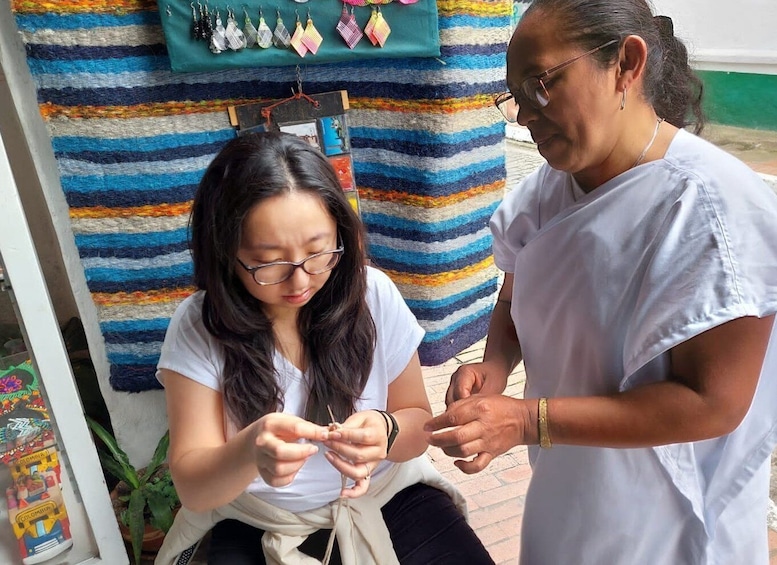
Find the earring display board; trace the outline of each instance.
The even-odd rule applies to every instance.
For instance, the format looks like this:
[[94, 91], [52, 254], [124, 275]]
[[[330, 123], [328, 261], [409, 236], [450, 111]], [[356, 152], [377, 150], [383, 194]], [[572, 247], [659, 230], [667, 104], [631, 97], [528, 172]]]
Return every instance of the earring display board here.
[[346, 197], [355, 211], [360, 214], [359, 200], [354, 176], [350, 137], [348, 130], [346, 113], [349, 107], [347, 91], [339, 91], [309, 95], [302, 93], [300, 86], [298, 90], [292, 97], [283, 100], [234, 106], [229, 107], [230, 123], [238, 128], [238, 135], [259, 131], [280, 131], [297, 135], [322, 151], [327, 157], [334, 169]]
[[[251, 2], [247, 4], [230, 3], [223, 0], [201, 3], [182, 0], [158, 0], [158, 6], [172, 71], [180, 72], [209, 71], [250, 67], [264, 67], [312, 64], [382, 58], [440, 57], [437, 3], [433, 0], [401, 1], [383, 0], [385, 4], [369, 3], [365, 0], [312, 0], [300, 3], [294, 0], [278, 0], [274, 3]], [[260, 28], [260, 13], [265, 26]], [[259, 40], [254, 33], [260, 29]]]

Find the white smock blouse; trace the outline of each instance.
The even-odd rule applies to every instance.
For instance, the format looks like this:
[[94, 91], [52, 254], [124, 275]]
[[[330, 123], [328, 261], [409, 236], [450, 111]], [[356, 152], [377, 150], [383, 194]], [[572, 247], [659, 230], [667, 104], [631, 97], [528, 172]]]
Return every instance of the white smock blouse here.
[[[663, 159], [632, 168], [586, 195], [569, 174], [543, 166], [509, 194], [491, 218], [497, 267], [514, 275], [511, 314], [521, 346], [527, 378], [525, 398], [564, 397], [610, 394], [670, 378], [669, 349], [703, 332], [738, 317], [771, 315], [777, 311], [777, 197], [755, 173], [727, 153], [681, 129]], [[526, 499], [521, 538], [521, 563], [528, 565], [672, 565], [695, 564], [766, 565], [768, 561], [766, 521], [770, 455], [777, 441], [777, 332], [773, 331], [755, 397], [743, 423], [731, 434], [710, 440], [640, 449], [617, 449], [555, 445], [551, 448], [528, 447], [533, 473]]]
[[[386, 409], [388, 387], [407, 366], [422, 340], [424, 333], [393, 282], [383, 273], [371, 267], [366, 267], [368, 287], [366, 301], [375, 322], [377, 338], [372, 369], [361, 397], [356, 403], [356, 410]], [[216, 339], [205, 329], [202, 319], [202, 302], [205, 294], [199, 290], [181, 303], [171, 320], [162, 349], [158, 369], [169, 369], [220, 392], [224, 362], [222, 350]], [[341, 488], [341, 475], [324, 457], [325, 449], [321, 449], [304, 464], [291, 484], [280, 488], [271, 487], [258, 476], [246, 490], [273, 505], [292, 512], [304, 512], [323, 506], [338, 499]], [[283, 412], [304, 417], [307, 395], [303, 373], [276, 350], [273, 360], [285, 401]], [[384, 459], [371, 474], [377, 478], [394, 464]], [[227, 422], [227, 436], [235, 434], [235, 426]]]

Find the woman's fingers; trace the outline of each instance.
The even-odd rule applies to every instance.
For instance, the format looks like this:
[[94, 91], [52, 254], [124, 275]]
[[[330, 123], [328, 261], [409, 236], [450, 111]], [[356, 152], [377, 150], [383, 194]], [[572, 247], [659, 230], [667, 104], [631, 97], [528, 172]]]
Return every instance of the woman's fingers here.
[[262, 430], [270, 433], [286, 441], [296, 441], [300, 439], [305, 439], [311, 441], [325, 441], [329, 436], [329, 431], [327, 427], [318, 425], [293, 415], [278, 413], [272, 413], [262, 418]]
[[346, 486], [341, 492], [341, 496], [348, 498], [356, 498], [366, 493], [369, 488], [374, 463], [359, 462], [355, 463], [344, 459], [334, 452], [330, 451], [325, 453], [326, 458], [341, 474], [355, 481], [351, 487]]
[[263, 417], [255, 441], [256, 448], [255, 455], [256, 465], [260, 475], [267, 484], [276, 487], [285, 486], [291, 483], [299, 470], [310, 457], [319, 451], [319, 447], [305, 440], [322, 441], [326, 438], [328, 433], [327, 429], [293, 416], [282, 414], [274, 414]]

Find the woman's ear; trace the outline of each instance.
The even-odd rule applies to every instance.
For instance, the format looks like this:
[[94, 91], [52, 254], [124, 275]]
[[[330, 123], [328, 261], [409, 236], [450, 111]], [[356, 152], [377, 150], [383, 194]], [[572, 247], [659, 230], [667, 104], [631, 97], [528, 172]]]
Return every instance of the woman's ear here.
[[618, 63], [618, 73], [616, 86], [620, 92], [627, 90], [633, 90], [635, 86], [641, 82], [641, 78], [644, 72], [647, 59], [647, 45], [645, 41], [642, 37], [635, 35], [630, 35], [625, 38], [621, 46]]

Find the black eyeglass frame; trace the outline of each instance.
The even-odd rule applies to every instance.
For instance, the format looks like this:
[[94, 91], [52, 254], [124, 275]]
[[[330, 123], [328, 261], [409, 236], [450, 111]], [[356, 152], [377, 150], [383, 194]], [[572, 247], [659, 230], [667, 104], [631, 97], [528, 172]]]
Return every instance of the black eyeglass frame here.
[[[530, 106], [536, 110], [540, 110], [547, 106], [550, 101], [550, 96], [544, 81], [551, 75], [567, 67], [577, 61], [585, 57], [593, 54], [620, 41], [619, 39], [613, 39], [601, 45], [554, 66], [537, 75], [528, 77], [521, 83], [520, 90], [520, 96], [527, 101]], [[515, 100], [516, 106], [521, 107], [518, 102], [518, 98], [509, 91], [506, 91], [496, 96], [494, 100], [495, 105], [508, 123], [515, 123], [517, 120], [517, 111], [514, 116], [508, 114], [503, 105], [511, 100]], [[543, 99], [537, 94], [541, 90], [544, 95]]]
[[[236, 257], [237, 262], [248, 272], [250, 273], [255, 283], [261, 286], [269, 286], [282, 283], [291, 278], [294, 274], [297, 268], [301, 268], [306, 273], [312, 276], [321, 274], [333, 270], [337, 265], [344, 251], [344, 247], [342, 244], [335, 249], [323, 251], [313, 254], [298, 262], [286, 261], [276, 261], [253, 266], [246, 265], [240, 258]], [[256, 278], [256, 273], [263, 268], [283, 265], [293, 267], [287, 276], [280, 280], [273, 282], [267, 282], [261, 281]], [[327, 254], [332, 254], [336, 259], [333, 264], [329, 265], [324, 269], [313, 272], [309, 271], [305, 266], [305, 262]]]

